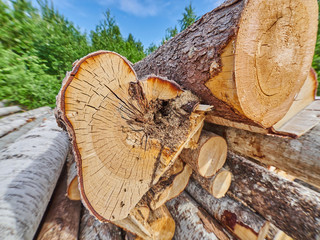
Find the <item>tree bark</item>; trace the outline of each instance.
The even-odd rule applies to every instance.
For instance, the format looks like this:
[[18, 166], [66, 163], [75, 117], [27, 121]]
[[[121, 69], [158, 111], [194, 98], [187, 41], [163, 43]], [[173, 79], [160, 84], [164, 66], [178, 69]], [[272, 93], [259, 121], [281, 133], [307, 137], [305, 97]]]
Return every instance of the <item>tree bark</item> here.
[[218, 223], [202, 209], [200, 207], [185, 191], [182, 194], [166, 203], [167, 206], [175, 220], [176, 224], [176, 229], [174, 239], [179, 240], [191, 239], [196, 240], [219, 240], [217, 239], [224, 240], [230, 239], [229, 238]]
[[81, 225], [79, 235], [79, 240], [91, 240], [95, 239], [112, 240], [122, 240], [122, 230], [118, 227], [115, 225], [111, 223], [103, 223], [96, 219], [94, 216], [90, 215], [89, 211], [88, 210], [84, 208], [83, 214], [81, 220]]
[[58, 128], [52, 117], [38, 127], [30, 131], [3, 151], [0, 153], [0, 180], [1, 184], [0, 193], [0, 229], [1, 235], [8, 239], [32, 239], [38, 227], [59, 177], [69, 149], [69, 143], [67, 135]]
[[257, 239], [261, 240], [264, 239], [268, 232], [269, 227], [269, 223], [263, 218], [259, 215], [253, 212], [242, 204], [227, 196], [221, 199], [217, 199], [212, 196], [203, 189], [197, 182], [190, 178], [189, 184], [186, 189], [186, 190], [207, 212], [215, 218], [225, 227], [234, 234], [237, 238], [245, 240], [252, 239]]
[[2, 137], [11, 132], [17, 129], [31, 121], [40, 117], [50, 112], [50, 108], [48, 107], [42, 107], [40, 108], [21, 113], [19, 113], [5, 117], [1, 118], [0, 121], [0, 137]]
[[15, 113], [23, 110], [18, 106], [11, 106], [9, 107], [4, 107], [0, 108], [0, 117]]
[[320, 123], [299, 139], [282, 138], [274, 136], [268, 136], [243, 130], [213, 125], [207, 125], [206, 129], [215, 132], [224, 137], [227, 141], [229, 149], [259, 161], [264, 164], [274, 166], [279, 169], [283, 170], [289, 174], [294, 176], [306, 182], [319, 187], [320, 185]]
[[222, 168], [221, 170], [212, 177], [210, 178], [205, 178], [195, 172], [193, 172], [192, 177], [194, 179], [208, 192], [213, 196], [216, 198], [220, 198], [224, 197], [228, 190], [230, 186], [232, 179], [232, 173], [226, 169]]
[[236, 122], [269, 128], [282, 118], [287, 112], [308, 75], [311, 65], [314, 48], [316, 42], [318, 14], [316, 0], [308, 1], [279, 1], [275, 0], [253, 1], [229, 0], [214, 10], [206, 14], [192, 25], [162, 46], [144, 59], [134, 65], [135, 70], [140, 78], [149, 74], [154, 74], [168, 78], [177, 82], [184, 88], [189, 89], [202, 99], [204, 103], [214, 106], [213, 116], [220, 117]]
[[68, 199], [66, 195], [67, 183], [67, 171], [65, 167], [61, 175], [48, 207], [44, 218], [41, 225], [40, 224], [39, 232], [36, 238], [38, 240], [64, 240], [77, 240], [78, 236], [80, 221], [81, 207], [81, 203], [78, 201], [72, 201]]
[[227, 152], [227, 145], [225, 139], [211, 132], [203, 131], [202, 132], [196, 148], [194, 149], [189, 148], [182, 151], [179, 157], [185, 162], [190, 165], [193, 169], [195, 171], [199, 174], [204, 177], [212, 177], [218, 170], [222, 168], [226, 160]]
[[227, 164], [234, 176], [234, 180], [231, 185], [229, 191], [236, 197], [243, 201], [287, 234], [296, 239], [316, 239], [320, 237], [320, 222], [317, 220], [320, 219], [320, 194], [298, 184], [287, 180], [248, 160], [235, 154], [230, 152], [227, 160]]

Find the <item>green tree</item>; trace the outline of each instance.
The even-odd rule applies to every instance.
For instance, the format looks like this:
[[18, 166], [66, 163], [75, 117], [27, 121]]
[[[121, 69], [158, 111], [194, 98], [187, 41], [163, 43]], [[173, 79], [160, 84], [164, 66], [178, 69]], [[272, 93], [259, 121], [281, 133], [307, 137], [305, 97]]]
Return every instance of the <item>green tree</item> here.
[[189, 5], [185, 7], [182, 19], [180, 20], [179, 21], [180, 28], [180, 32], [184, 30], [198, 19], [197, 14], [196, 16], [195, 11], [193, 7], [192, 6], [191, 1]]
[[[318, 77], [318, 84], [317, 95], [320, 96], [320, 23], [320, 13], [319, 11], [318, 22], [318, 31], [316, 45], [315, 49], [315, 53], [313, 59], [312, 67], [314, 68], [317, 73]], [[318, 4], [320, 4], [320, 1], [318, 0]]]

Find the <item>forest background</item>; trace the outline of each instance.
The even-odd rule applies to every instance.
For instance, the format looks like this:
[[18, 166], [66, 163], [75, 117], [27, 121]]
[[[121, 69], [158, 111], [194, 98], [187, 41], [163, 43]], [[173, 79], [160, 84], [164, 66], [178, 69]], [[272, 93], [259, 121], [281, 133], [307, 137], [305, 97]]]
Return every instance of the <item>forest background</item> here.
[[[6, 99], [8, 104], [18, 104], [28, 109], [44, 106], [55, 107], [55, 98], [61, 86], [61, 82], [67, 71], [70, 71], [73, 62], [91, 52], [103, 49], [116, 52], [124, 56], [133, 63], [142, 59], [159, 47], [154, 44], [146, 47], [130, 33], [127, 37], [122, 35], [120, 29], [110, 11], [106, 10], [103, 20], [97, 24], [95, 29], [88, 34], [84, 33], [64, 16], [57, 11], [52, 4], [43, 0], [38, 1], [39, 9], [32, 6], [31, 2], [24, 0], [14, 0], [7, 2], [0, 0], [0, 100]], [[176, 26], [167, 28], [161, 44], [185, 29], [201, 16], [196, 16], [194, 9], [190, 3], [184, 9]], [[320, 32], [318, 27], [318, 35], [315, 53], [312, 66], [320, 77]], [[318, 95], [320, 95], [320, 90], [318, 86]]]

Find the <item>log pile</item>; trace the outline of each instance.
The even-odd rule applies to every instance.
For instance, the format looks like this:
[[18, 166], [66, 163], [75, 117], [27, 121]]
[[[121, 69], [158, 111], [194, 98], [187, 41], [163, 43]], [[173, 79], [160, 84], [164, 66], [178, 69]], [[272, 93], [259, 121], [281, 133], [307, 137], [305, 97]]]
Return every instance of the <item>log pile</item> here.
[[[141, 61], [133, 65], [117, 53], [106, 51], [92, 53], [75, 62], [72, 71], [67, 73], [58, 96], [55, 112], [56, 122], [67, 132], [69, 139], [56, 125], [52, 117], [3, 149], [0, 156], [0, 177], [4, 187], [0, 189], [0, 231], [11, 238], [38, 239], [204, 239], [318, 239], [320, 235], [320, 177], [320, 101], [315, 101], [316, 75], [310, 70], [316, 37], [318, 12], [316, 0], [264, 0], [258, 1], [229, 0], [203, 17]], [[4, 131], [2, 135], [9, 135], [30, 122], [21, 112], [21, 121], [15, 121], [17, 127]], [[32, 120], [45, 116], [41, 111]], [[68, 154], [70, 142], [72, 152]]]

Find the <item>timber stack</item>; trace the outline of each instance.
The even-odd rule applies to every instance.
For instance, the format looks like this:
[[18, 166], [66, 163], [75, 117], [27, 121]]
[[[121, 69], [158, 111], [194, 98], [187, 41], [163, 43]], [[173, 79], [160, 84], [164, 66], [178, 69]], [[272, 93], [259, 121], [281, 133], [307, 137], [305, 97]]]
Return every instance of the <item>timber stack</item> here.
[[[64, 131], [55, 129], [53, 118], [46, 119], [44, 123], [2, 150], [0, 158], [16, 162], [10, 169], [2, 167], [0, 176], [7, 185], [1, 190], [0, 203], [7, 204], [6, 199], [13, 197], [12, 204], [0, 209], [0, 233], [4, 232], [12, 237], [46, 239], [57, 236], [61, 239], [155, 239], [320, 239], [320, 101], [316, 100], [317, 78], [311, 66], [316, 40], [318, 17], [317, 0], [227, 0], [221, 6], [206, 14], [187, 29], [168, 41], [144, 59], [134, 65], [117, 53], [106, 51], [94, 52], [75, 62], [72, 71], [67, 73], [57, 98], [55, 113], [57, 123]], [[26, 191], [18, 185], [22, 182], [27, 186], [42, 185], [34, 191], [34, 198], [45, 196], [46, 202], [41, 205], [41, 211], [35, 219], [26, 217], [28, 213], [19, 214], [19, 204]], [[38, 143], [46, 132], [48, 141], [54, 142], [59, 149], [47, 145], [47, 154], [38, 152], [34, 155], [19, 152], [18, 143], [30, 138]], [[52, 184], [39, 181], [36, 173], [42, 170], [39, 161], [43, 157], [55, 169], [55, 173], [49, 171], [45, 179], [52, 179]], [[36, 206], [33, 201], [23, 201], [23, 208], [33, 211]], [[24, 155], [30, 163], [23, 168], [19, 162]], [[11, 179], [7, 177], [10, 172], [20, 173]], [[24, 173], [30, 171], [35, 174], [27, 178]], [[54, 192], [46, 212], [45, 206]], [[20, 194], [13, 194], [12, 189], [18, 189]], [[31, 227], [23, 228], [24, 223]]]

